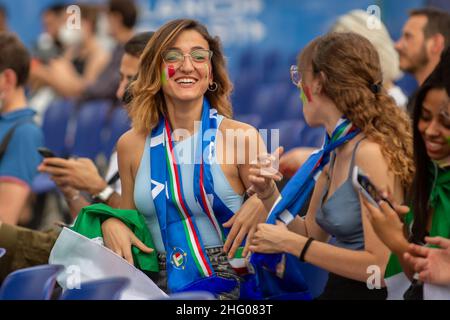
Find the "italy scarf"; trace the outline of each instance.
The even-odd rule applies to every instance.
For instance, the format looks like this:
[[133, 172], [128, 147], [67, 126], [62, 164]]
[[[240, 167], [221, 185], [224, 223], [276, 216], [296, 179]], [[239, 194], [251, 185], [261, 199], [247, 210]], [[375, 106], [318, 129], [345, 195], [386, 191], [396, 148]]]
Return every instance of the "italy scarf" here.
[[167, 119], [163, 117], [151, 135], [151, 178], [152, 186], [159, 188], [159, 192], [152, 194], [167, 256], [168, 289], [172, 292], [195, 290], [205, 290], [214, 293], [220, 293], [232, 290], [237, 284], [235, 280], [225, 279], [217, 276], [212, 267], [196, 225], [194, 216], [187, 204], [183, 189], [183, 184], [191, 184], [197, 202], [223, 242], [230, 230], [223, 228], [222, 224], [230, 219], [234, 214], [221, 200], [214, 191], [214, 185], [210, 166], [215, 156], [215, 140], [217, 129], [217, 110], [211, 107], [208, 100], [204, 97], [201, 120], [201, 125], [198, 131], [197, 139], [194, 149], [195, 164], [193, 181], [182, 181], [181, 168], [176, 159], [172, 137], [172, 130]]

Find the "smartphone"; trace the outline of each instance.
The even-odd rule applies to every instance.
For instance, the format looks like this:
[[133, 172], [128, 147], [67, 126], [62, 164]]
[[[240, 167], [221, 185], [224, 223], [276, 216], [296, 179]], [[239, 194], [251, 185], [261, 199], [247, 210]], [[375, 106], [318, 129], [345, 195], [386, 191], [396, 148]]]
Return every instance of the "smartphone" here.
[[43, 147], [41, 147], [37, 149], [40, 154], [45, 158], [47, 158], [56, 157], [56, 156], [53, 151], [50, 150], [50, 149]]
[[352, 181], [355, 188], [357, 190], [367, 199], [367, 201], [377, 208], [379, 208], [378, 202], [382, 200], [388, 203], [390, 207], [394, 209], [393, 205], [389, 201], [383, 197], [381, 195], [377, 188], [373, 184], [365, 173], [359, 167], [355, 166], [353, 170]]

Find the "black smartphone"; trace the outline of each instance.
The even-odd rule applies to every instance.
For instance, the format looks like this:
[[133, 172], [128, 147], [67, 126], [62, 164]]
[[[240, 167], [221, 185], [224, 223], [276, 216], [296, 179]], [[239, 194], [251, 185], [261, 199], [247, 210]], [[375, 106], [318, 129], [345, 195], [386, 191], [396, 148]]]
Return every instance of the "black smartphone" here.
[[47, 148], [43, 147], [40, 147], [37, 149], [40, 154], [45, 158], [57, 157], [56, 156], [54, 153], [54, 152]]
[[393, 205], [388, 200], [381, 196], [380, 192], [378, 190], [370, 180], [366, 174], [359, 168], [355, 165], [353, 173], [353, 184], [355, 188], [359, 190], [364, 197], [373, 205], [378, 208], [379, 207], [378, 202], [381, 200], [386, 201], [390, 206], [390, 207], [394, 209]]

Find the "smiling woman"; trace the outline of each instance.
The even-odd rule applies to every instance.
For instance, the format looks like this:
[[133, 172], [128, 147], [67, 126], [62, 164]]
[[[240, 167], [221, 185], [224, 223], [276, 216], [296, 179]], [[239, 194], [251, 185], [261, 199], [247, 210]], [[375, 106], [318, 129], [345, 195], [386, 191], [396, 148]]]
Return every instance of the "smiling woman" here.
[[[232, 112], [230, 100], [232, 85], [226, 71], [225, 62], [219, 39], [211, 37], [204, 26], [193, 20], [182, 19], [171, 21], [157, 30], [141, 56], [139, 73], [132, 85], [133, 99], [130, 108], [133, 129], [122, 136], [118, 143], [119, 170], [122, 184], [122, 198], [121, 208], [136, 209], [144, 216], [153, 238], [158, 255], [160, 271], [152, 277], [163, 290], [170, 292], [197, 290], [209, 291], [221, 298], [239, 298], [242, 279], [228, 261], [235, 259], [239, 261], [248, 249], [238, 250], [239, 256], [234, 254], [247, 235], [253, 233], [258, 222], [264, 221], [266, 212], [254, 210], [262, 207], [260, 200], [254, 195], [243, 206], [243, 194], [250, 186], [248, 179], [250, 163], [257, 156], [258, 148], [250, 149], [250, 137], [254, 136], [263, 152], [265, 147], [255, 129], [248, 125], [230, 119]], [[131, 246], [136, 239], [129, 228], [116, 219], [108, 219], [102, 226], [106, 246], [131, 262]], [[243, 150], [247, 156], [243, 162], [237, 164], [237, 143], [238, 135], [225, 135], [231, 130], [256, 133], [248, 136]], [[217, 163], [228, 152], [236, 155], [229, 163]], [[195, 157], [190, 161], [179, 161], [182, 154], [191, 154]], [[181, 131], [185, 133], [183, 141], [176, 135]]]
[[424, 245], [427, 236], [436, 237], [450, 238], [450, 146], [447, 141], [450, 134], [450, 49], [447, 49], [441, 57], [441, 62], [421, 87], [416, 98], [413, 118], [415, 174], [410, 199], [411, 209], [404, 219], [406, 230], [402, 230], [402, 223], [396, 214], [401, 213], [399, 207], [396, 212], [384, 205], [381, 206], [381, 211], [369, 205], [370, 217], [373, 226], [381, 240], [391, 249], [392, 253], [387, 266], [385, 276], [385, 282], [388, 288], [389, 298], [394, 299], [427, 299], [427, 292], [419, 282], [412, 280], [415, 271], [413, 266], [405, 258], [405, 254], [409, 249], [409, 242]]

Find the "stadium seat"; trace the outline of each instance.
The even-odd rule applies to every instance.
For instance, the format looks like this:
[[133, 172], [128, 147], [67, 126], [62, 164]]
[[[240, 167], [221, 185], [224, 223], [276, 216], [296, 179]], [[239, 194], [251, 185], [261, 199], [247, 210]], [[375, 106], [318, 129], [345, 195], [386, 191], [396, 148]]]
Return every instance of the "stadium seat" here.
[[273, 123], [273, 122], [278, 121], [285, 120], [282, 116], [288, 100], [289, 96], [289, 88], [286, 84], [282, 83], [276, 84], [269, 84], [261, 86], [257, 92], [251, 106], [251, 112], [248, 113], [260, 114], [265, 121]]
[[86, 282], [80, 284], [80, 288], [76, 289], [66, 290], [61, 296], [60, 300], [118, 300], [123, 290], [129, 285], [130, 281], [128, 278], [122, 277], [115, 277], [113, 278], [105, 279]]
[[42, 265], [18, 270], [8, 275], [5, 279], [0, 289], [0, 300], [50, 300], [56, 281], [56, 278], [59, 273], [64, 270], [64, 266], [60, 265]]
[[31, 188], [34, 194], [42, 194], [56, 189], [56, 185], [53, 180], [51, 180], [49, 175], [45, 173], [40, 173], [33, 179]]
[[171, 294], [167, 299], [168, 300], [216, 300], [215, 296], [212, 293], [204, 291], [191, 291], [189, 292], [183, 292]]
[[5, 255], [6, 251], [4, 248], [0, 248], [0, 258], [4, 256]]
[[[286, 152], [291, 149], [300, 145], [301, 141], [301, 134], [304, 128], [305, 124], [302, 120], [284, 120], [273, 123], [267, 125], [267, 128], [272, 130], [274, 129], [278, 129], [279, 137], [279, 146], [283, 146], [285, 151]], [[267, 143], [268, 150], [275, 151], [277, 146], [273, 145], [272, 144], [271, 136], [277, 133], [272, 131], [270, 136], [268, 134]]]
[[300, 145], [298, 146], [308, 147], [312, 147], [317, 148], [321, 147], [324, 141], [325, 130], [323, 127], [319, 127], [315, 128], [309, 127], [305, 122], [305, 125], [300, 135], [301, 139], [300, 140]]
[[234, 115], [236, 116], [234, 118], [238, 121], [240, 121], [248, 124], [251, 125], [257, 129], [260, 128], [260, 127], [262, 123], [262, 119], [261, 115], [257, 114], [246, 114], [244, 115]]
[[283, 112], [283, 117], [286, 119], [293, 119], [304, 120], [304, 116], [302, 110], [302, 103], [300, 97], [300, 93], [299, 89], [294, 91], [290, 90], [289, 95], [289, 96], [286, 103], [286, 107]]
[[70, 100], [59, 99], [52, 103], [47, 109], [44, 114], [42, 126], [45, 142], [45, 146], [53, 151], [58, 156], [63, 157], [67, 155], [68, 153], [67, 147], [65, 139], [70, 116], [74, 109], [74, 102]]
[[117, 142], [121, 135], [130, 129], [130, 120], [126, 111], [124, 107], [118, 106], [114, 107], [109, 118], [107, 122], [106, 127], [102, 136], [103, 152], [106, 158], [109, 158], [116, 145]]
[[108, 112], [110, 108], [111, 102], [107, 100], [96, 100], [94, 101], [89, 101], [81, 105], [78, 111], [76, 122], [76, 126], [73, 146], [71, 152], [72, 156], [87, 157], [94, 161], [99, 153], [102, 151], [102, 134], [107, 118]]

